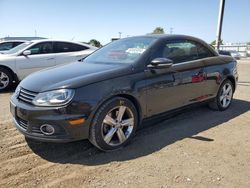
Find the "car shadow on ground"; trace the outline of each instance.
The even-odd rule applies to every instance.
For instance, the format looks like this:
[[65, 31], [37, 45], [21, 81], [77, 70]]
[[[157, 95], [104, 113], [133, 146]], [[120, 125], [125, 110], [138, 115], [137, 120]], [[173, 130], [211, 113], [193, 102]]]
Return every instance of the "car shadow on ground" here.
[[[209, 138], [203, 137], [197, 134], [226, 122], [250, 110], [250, 102], [235, 99], [228, 110], [221, 112], [209, 110], [206, 106], [202, 106], [186, 110], [176, 116], [160, 122], [152, 122], [141, 129], [138, 130], [136, 135], [130, 144], [119, 150], [111, 152], [104, 152], [100, 151], [90, 144], [87, 140], [63, 144], [45, 143], [29, 140], [31, 139], [26, 139], [29, 147], [38, 155], [44, 159], [52, 162], [65, 164], [68, 163], [72, 164], [95, 165], [105, 164], [114, 161], [122, 161], [129, 160], [148, 155], [160, 150], [165, 147], [185, 138], [196, 139], [197, 141], [208, 142], [213, 142], [214, 138]], [[221, 126], [228, 126], [225, 124]]]

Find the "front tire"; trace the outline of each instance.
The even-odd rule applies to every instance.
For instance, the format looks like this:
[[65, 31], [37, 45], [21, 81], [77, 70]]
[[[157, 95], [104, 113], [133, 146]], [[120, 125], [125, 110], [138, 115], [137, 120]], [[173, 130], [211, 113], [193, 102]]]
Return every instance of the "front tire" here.
[[130, 141], [134, 134], [136, 130], [138, 122], [138, 114], [136, 109], [133, 103], [129, 100], [125, 98], [120, 97], [116, 97], [104, 103], [98, 110], [94, 118], [90, 128], [90, 136], [89, 138], [90, 142], [98, 148], [104, 151], [109, 151], [118, 149], [124, 146]]
[[213, 101], [209, 103], [209, 107], [212, 109], [220, 111], [224, 111], [224, 110], [228, 109], [231, 104], [233, 97], [234, 88], [232, 82], [229, 80], [225, 80], [221, 85], [218, 92], [216, 97]]
[[13, 86], [13, 82], [14, 78], [11, 72], [8, 70], [4, 68], [0, 67], [0, 91], [3, 91], [9, 89]]

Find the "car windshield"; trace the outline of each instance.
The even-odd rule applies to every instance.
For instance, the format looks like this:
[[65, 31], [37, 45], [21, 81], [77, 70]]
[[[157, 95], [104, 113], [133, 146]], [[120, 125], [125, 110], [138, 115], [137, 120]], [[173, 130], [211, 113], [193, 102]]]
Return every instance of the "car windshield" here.
[[157, 40], [157, 38], [151, 37], [130, 37], [132, 38], [121, 39], [113, 42], [104, 47], [97, 51], [92, 54], [85, 59], [84, 62], [89, 63], [133, 63], [141, 57], [141, 56], [148, 48], [153, 42]]
[[24, 43], [23, 43], [13, 48], [4, 54], [13, 54], [18, 52], [28, 46], [34, 42], [26, 42]]

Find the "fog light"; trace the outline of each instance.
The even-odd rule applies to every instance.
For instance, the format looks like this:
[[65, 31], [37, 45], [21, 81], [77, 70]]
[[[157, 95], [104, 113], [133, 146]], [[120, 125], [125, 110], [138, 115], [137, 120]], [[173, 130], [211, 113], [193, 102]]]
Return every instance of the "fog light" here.
[[45, 124], [41, 126], [40, 129], [41, 132], [46, 135], [51, 135], [55, 133], [55, 130], [53, 126], [48, 124]]

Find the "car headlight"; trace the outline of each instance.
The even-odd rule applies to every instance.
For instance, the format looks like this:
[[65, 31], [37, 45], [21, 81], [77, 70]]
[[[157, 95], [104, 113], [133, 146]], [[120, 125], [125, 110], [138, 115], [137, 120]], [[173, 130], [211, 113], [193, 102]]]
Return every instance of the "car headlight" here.
[[33, 99], [33, 104], [37, 106], [61, 106], [66, 104], [70, 102], [72, 99], [74, 95], [74, 90], [70, 89], [59, 89], [61, 90], [56, 90], [40, 93]]

